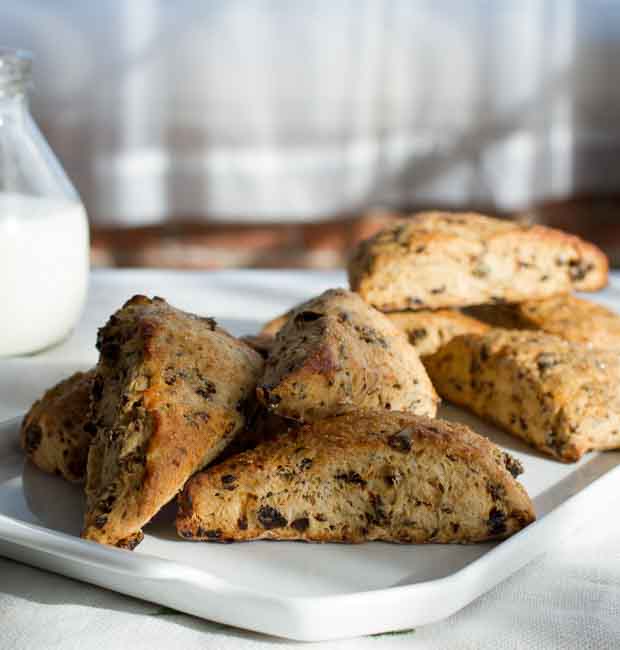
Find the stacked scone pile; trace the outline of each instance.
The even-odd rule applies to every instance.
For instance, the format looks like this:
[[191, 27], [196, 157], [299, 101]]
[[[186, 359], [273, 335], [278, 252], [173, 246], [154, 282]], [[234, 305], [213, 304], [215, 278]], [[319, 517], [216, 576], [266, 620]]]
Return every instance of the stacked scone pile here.
[[181, 312], [159, 298], [133, 297], [98, 332], [99, 364], [90, 372], [76, 374], [50, 390], [31, 408], [22, 425], [22, 447], [39, 468], [86, 485], [85, 539], [132, 549], [142, 538], [142, 528], [167, 502], [178, 497], [177, 530], [184, 539], [226, 541], [268, 538], [312, 541], [473, 542], [506, 537], [535, 520], [532, 502], [516, 478], [523, 470], [519, 462], [490, 441], [460, 424], [436, 419], [438, 394], [497, 424], [556, 459], [573, 462], [588, 450], [620, 447], [620, 406], [614, 385], [619, 377], [620, 318], [603, 308], [571, 295], [572, 290], [593, 291], [606, 285], [608, 261], [596, 247], [558, 231], [506, 222], [472, 214], [425, 213], [395, 224], [360, 245], [349, 265], [351, 291], [335, 288], [305, 302], [267, 324], [258, 335], [237, 340], [209, 318]]

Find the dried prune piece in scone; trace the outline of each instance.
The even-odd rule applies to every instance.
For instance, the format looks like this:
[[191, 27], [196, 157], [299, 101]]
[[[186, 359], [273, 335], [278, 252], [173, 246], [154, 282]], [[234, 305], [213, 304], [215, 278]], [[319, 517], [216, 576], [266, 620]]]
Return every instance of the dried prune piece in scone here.
[[555, 296], [540, 300], [530, 300], [516, 304], [494, 305], [483, 305], [469, 308], [468, 312], [493, 326], [508, 329], [520, 329], [537, 330], [556, 335], [566, 340], [596, 348], [620, 351], [620, 316], [604, 306], [569, 294]]
[[223, 541], [269, 539], [359, 543], [374, 540], [407, 543], [465, 543], [507, 537], [536, 519], [528, 494], [512, 474], [519, 465], [493, 443], [462, 425], [404, 413], [383, 412], [379, 413], [353, 413], [309, 423], [193, 476], [179, 497], [177, 529], [182, 538]]
[[[454, 336], [467, 333], [481, 333], [488, 330], [489, 326], [480, 320], [452, 309], [393, 312], [385, 314], [394, 325], [405, 334], [410, 344], [415, 348], [418, 355], [422, 357], [433, 353]], [[277, 333], [287, 321], [291, 310], [265, 324], [259, 335], [250, 337], [253, 348], [263, 350], [265, 358], [269, 354]]]
[[95, 374], [93, 369], [87, 372], [78, 372], [63, 380], [45, 392], [43, 396], [34, 403], [22, 421], [20, 436], [21, 445], [26, 454], [37, 467], [48, 473], [59, 475], [71, 482], [79, 483], [85, 480], [88, 451], [92, 438], [93, 428], [88, 419], [90, 396]]
[[496, 329], [482, 335], [466, 335], [455, 337], [435, 354], [425, 359], [427, 368], [435, 386], [443, 397], [472, 411], [481, 417], [493, 422], [549, 455], [564, 461], [577, 461], [586, 451], [620, 448], [620, 359], [616, 352], [589, 349], [581, 345], [565, 341], [553, 335], [539, 332]]
[[542, 298], [575, 290], [593, 292], [607, 283], [608, 262], [603, 252], [592, 244], [561, 231], [538, 225], [527, 225], [471, 213], [425, 212], [391, 224], [369, 239], [361, 242], [352, 257], [348, 267], [350, 286], [372, 305], [384, 311], [431, 309], [500, 302], [514, 302]]
[[358, 410], [391, 410], [406, 411], [431, 416], [435, 414], [438, 399], [419, 357], [402, 332], [395, 327], [386, 316], [366, 304], [357, 294], [341, 289], [332, 289], [302, 304], [292, 311], [286, 323], [277, 334], [270, 354], [265, 365], [265, 372], [257, 391], [259, 399], [272, 413], [292, 419], [307, 421]]
[[264, 364], [256, 352], [217, 326], [213, 319], [196, 316], [173, 308], [162, 299], [135, 296], [116, 312], [99, 332], [97, 345], [100, 352], [92, 394], [92, 418], [97, 430], [89, 453], [86, 488], [87, 506], [82, 537], [114, 546], [134, 536], [183, 486], [188, 477], [214, 459], [245, 425], [246, 415], [239, 405], [251, 399]]

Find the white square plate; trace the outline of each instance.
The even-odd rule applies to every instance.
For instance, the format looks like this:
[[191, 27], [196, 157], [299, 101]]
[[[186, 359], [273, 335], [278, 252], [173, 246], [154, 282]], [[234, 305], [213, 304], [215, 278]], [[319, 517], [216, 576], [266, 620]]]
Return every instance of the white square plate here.
[[[564, 465], [543, 457], [517, 440], [452, 407], [442, 407], [440, 416], [465, 422], [517, 456], [526, 468], [521, 480], [534, 500], [538, 521], [505, 542], [462, 546], [439, 545], [405, 546], [376, 543], [353, 546], [266, 541], [227, 545], [187, 542], [175, 536], [173, 503], [145, 528], [145, 541], [133, 552], [104, 547], [79, 539], [82, 504], [81, 489], [25, 464], [18, 443], [18, 418], [0, 425], [0, 555], [225, 624], [298, 640], [324, 640], [410, 628], [443, 619], [474, 600], [538, 555], [559, 545], [562, 539], [591, 518], [605, 519], [613, 509], [620, 484], [620, 452], [588, 455], [575, 465]], [[96, 328], [132, 292], [163, 295], [180, 308], [212, 315], [235, 335], [256, 331], [259, 322], [328, 287], [346, 283], [343, 274], [252, 272], [226, 272], [203, 274], [141, 271], [94, 274], [85, 318], [72, 338], [40, 358], [3, 361], [0, 365], [0, 412], [7, 415], [21, 412], [47, 386], [94, 360], [92, 345]], [[609, 289], [593, 297], [620, 310], [620, 291], [615, 277]]]
[[145, 541], [133, 552], [104, 547], [78, 538], [82, 508], [81, 489], [38, 470], [24, 459], [18, 444], [19, 418], [0, 424], [0, 555], [225, 624], [299, 640], [325, 640], [414, 627], [442, 619], [457, 611], [545, 551], [550, 550], [587, 519], [608, 514], [620, 484], [620, 453], [590, 454], [575, 465], [565, 465], [546, 459], [509, 437], [451, 407], [443, 407], [441, 416], [466, 422], [517, 456], [527, 469], [521, 479], [535, 503], [538, 521], [505, 542], [460, 546], [443, 545], [411, 546], [371, 543], [355, 546], [262, 541], [227, 545], [185, 542], [176, 536], [173, 525], [174, 503], [166, 508], [145, 529]]

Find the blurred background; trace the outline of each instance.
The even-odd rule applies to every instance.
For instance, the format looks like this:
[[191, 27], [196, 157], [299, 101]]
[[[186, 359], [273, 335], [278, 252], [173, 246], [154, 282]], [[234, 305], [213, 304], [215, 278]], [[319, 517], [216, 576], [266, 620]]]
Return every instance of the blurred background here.
[[429, 208], [475, 209], [505, 216], [521, 215], [585, 235], [603, 246], [617, 266], [620, 260], [620, 3], [613, 0], [468, 0], [295, 0], [130, 0], [7, 0], [0, 4], [0, 44], [29, 49], [35, 54], [33, 115], [80, 193], [90, 216], [94, 265], [191, 268], [246, 267], [335, 267], [343, 264], [348, 248], [400, 212]]

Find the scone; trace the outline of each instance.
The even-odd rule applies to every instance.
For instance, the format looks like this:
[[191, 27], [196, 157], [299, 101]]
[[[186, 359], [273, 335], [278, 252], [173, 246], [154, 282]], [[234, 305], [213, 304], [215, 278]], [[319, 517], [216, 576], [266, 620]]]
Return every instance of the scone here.
[[447, 309], [441, 309], [434, 311], [426, 310], [388, 313], [386, 315], [397, 328], [405, 333], [409, 342], [422, 358], [435, 352], [455, 336], [470, 333], [485, 333], [490, 327], [474, 317], [466, 315], [457, 310]]
[[[386, 313], [386, 315], [394, 325], [406, 335], [409, 342], [416, 350], [419, 356], [423, 356], [434, 353], [438, 348], [456, 335], [468, 333], [481, 333], [487, 330], [489, 326], [472, 316], [466, 315], [457, 310], [449, 309], [442, 309], [433, 311], [428, 310], [397, 312]], [[266, 357], [273, 346], [273, 338], [286, 322], [291, 312], [288, 312], [266, 323], [258, 336], [249, 338], [248, 342], [256, 349], [263, 352]]]
[[92, 437], [92, 430], [88, 422], [90, 395], [95, 374], [93, 369], [87, 372], [78, 372], [46, 391], [42, 397], [34, 403], [22, 421], [20, 436], [21, 445], [27, 455], [36, 466], [46, 472], [58, 475], [71, 482], [80, 483], [85, 480], [88, 452]]
[[351, 289], [358, 292], [367, 302], [384, 311], [431, 309], [500, 302], [517, 302], [545, 297], [574, 290], [591, 291], [603, 287], [607, 282], [608, 263], [604, 254], [595, 246], [569, 234], [539, 225], [530, 226], [471, 213], [426, 212], [389, 226], [358, 246], [348, 266]]
[[265, 372], [257, 391], [258, 398], [270, 411], [284, 417], [302, 421], [308, 421], [358, 410], [395, 410], [433, 416], [436, 412], [438, 399], [419, 357], [402, 333], [385, 316], [368, 305], [358, 295], [342, 289], [333, 289], [297, 307], [277, 335], [273, 347], [265, 365]]
[[371, 414], [354, 413], [310, 423], [193, 476], [180, 496], [176, 528], [183, 538], [213, 541], [268, 539], [356, 543], [375, 540], [404, 543], [467, 543], [507, 537], [536, 519], [532, 504], [524, 488], [514, 478], [522, 470], [519, 463], [491, 442], [462, 425], [408, 414], [383, 412]]
[[496, 329], [484, 335], [466, 335], [455, 337], [435, 354], [426, 359], [426, 366], [435, 386], [442, 397], [469, 409], [481, 417], [493, 422], [547, 454], [564, 461], [576, 461], [588, 450], [614, 449], [620, 447], [620, 358], [616, 352], [593, 350], [546, 333]]
[[530, 300], [516, 304], [494, 305], [485, 305], [468, 308], [468, 313], [494, 326], [509, 329], [521, 329], [538, 330], [556, 335], [566, 340], [597, 348], [620, 351], [620, 315], [603, 306], [570, 294], [564, 294], [540, 300]]
[[97, 346], [100, 352], [92, 393], [93, 419], [96, 431], [89, 454], [86, 485], [87, 507], [82, 537], [102, 543], [122, 546], [128, 538], [133, 538], [158, 510], [177, 494], [191, 475], [215, 458], [244, 426], [245, 414], [263, 368], [263, 361], [256, 352], [217, 326], [214, 320], [183, 312], [168, 305], [163, 299], [135, 296], [116, 312], [99, 332]]

